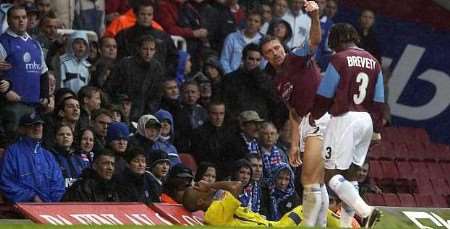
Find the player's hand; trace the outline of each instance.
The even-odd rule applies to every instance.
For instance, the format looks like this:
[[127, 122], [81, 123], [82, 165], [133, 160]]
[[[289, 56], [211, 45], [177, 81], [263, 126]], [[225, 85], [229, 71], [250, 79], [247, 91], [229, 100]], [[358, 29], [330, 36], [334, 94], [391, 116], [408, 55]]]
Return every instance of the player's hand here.
[[201, 192], [208, 192], [210, 189], [209, 183], [205, 181], [201, 180], [196, 183], [195, 182], [194, 189], [195, 189]]
[[6, 94], [6, 99], [10, 102], [17, 102], [21, 101], [21, 97], [15, 92], [11, 90], [7, 93]]
[[306, 12], [310, 14], [318, 14], [319, 12], [319, 8], [318, 4], [314, 1], [306, 1], [304, 5], [305, 9]]
[[0, 93], [4, 93], [9, 89], [10, 85], [9, 81], [5, 80], [0, 80]]
[[289, 150], [289, 155], [288, 153], [289, 160], [289, 164], [293, 167], [297, 167], [301, 165], [302, 165], [302, 160], [300, 158], [300, 150], [298, 146], [291, 146]]
[[12, 65], [5, 61], [0, 61], [0, 70], [4, 71], [9, 69], [13, 66]]

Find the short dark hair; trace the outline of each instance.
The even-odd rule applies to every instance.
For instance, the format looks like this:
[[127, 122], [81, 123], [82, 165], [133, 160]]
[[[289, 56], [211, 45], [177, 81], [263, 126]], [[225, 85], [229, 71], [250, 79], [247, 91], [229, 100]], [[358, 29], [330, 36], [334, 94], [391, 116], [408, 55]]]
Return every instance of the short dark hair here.
[[155, 11], [155, 7], [154, 2], [153, 0], [141, 0], [132, 8], [135, 15], [137, 15], [140, 9], [144, 7], [148, 7], [151, 6]]
[[261, 160], [262, 160], [262, 158], [260, 154], [254, 153], [250, 153], [252, 154], [247, 154], [245, 157], [246, 160], [249, 161], [252, 159]]
[[221, 106], [221, 105], [225, 106], [225, 105], [224, 101], [217, 99], [213, 99], [208, 105], [208, 112], [210, 111], [211, 107], [216, 106]]
[[107, 156], [114, 157], [115, 159], [115, 155], [112, 150], [108, 149], [109, 148], [104, 148], [104, 149], [98, 152], [96, 152], [93, 158], [93, 162], [96, 163], [101, 156]]
[[79, 102], [82, 104], [84, 104], [84, 98], [91, 98], [94, 94], [95, 93], [100, 93], [101, 96], [101, 89], [97, 87], [93, 86], [84, 86], [79, 90], [78, 95]]
[[251, 43], [247, 44], [244, 48], [242, 52], [242, 59], [246, 59], [248, 55], [248, 54], [250, 51], [254, 51], [260, 53], [261, 53], [261, 51], [259, 45], [258, 45], [254, 43]]
[[109, 116], [111, 118], [114, 116], [111, 113], [111, 111], [103, 108], [99, 108], [101, 109], [98, 109], [92, 112], [92, 115], [91, 120], [95, 120], [98, 117], [103, 114], [104, 115]]
[[106, 41], [108, 39], [112, 39], [116, 41], [115, 37], [111, 36], [104, 36], [100, 38], [99, 43], [99, 47], [102, 47]]
[[337, 23], [331, 27], [330, 31], [328, 44], [331, 49], [335, 49], [339, 47], [339, 45], [347, 43], [353, 43], [358, 44], [360, 40], [360, 38], [357, 31], [356, 30], [351, 24], [347, 23]]
[[67, 97], [66, 97], [59, 101], [58, 105], [57, 103], [54, 111], [54, 113], [57, 117], [58, 115], [58, 113], [62, 110], [64, 110], [66, 101], [73, 99], [73, 100], [77, 100], [79, 102], [78, 98], [75, 96], [69, 96]]
[[263, 55], [263, 46], [266, 44], [275, 40], [280, 41], [278, 42], [282, 43], [279, 39], [274, 36], [268, 35], [264, 36], [261, 40], [259, 45], [260, 49], [260, 51]]
[[200, 86], [198, 82], [194, 80], [188, 80], [184, 82], [181, 87], [181, 91], [184, 91], [187, 86], [192, 85], [196, 86], [200, 91]]
[[214, 163], [208, 162], [201, 162], [198, 167], [197, 170], [194, 180], [195, 181], [197, 182], [201, 180], [204, 174], [207, 170], [207, 169], [211, 167], [212, 168], [216, 169], [216, 173], [218, 173], [217, 168], [217, 167]]
[[156, 41], [154, 37], [150, 35], [143, 35], [139, 37], [137, 41], [138, 46], [136, 47], [140, 48], [145, 44], [143, 43], [150, 42], [151, 42], [155, 44], [156, 46]]
[[19, 5], [15, 5], [11, 7], [7, 12], [7, 20], [10, 20], [12, 16], [12, 13], [15, 11], [20, 10], [24, 10], [26, 13], [26, 8], [23, 6]]

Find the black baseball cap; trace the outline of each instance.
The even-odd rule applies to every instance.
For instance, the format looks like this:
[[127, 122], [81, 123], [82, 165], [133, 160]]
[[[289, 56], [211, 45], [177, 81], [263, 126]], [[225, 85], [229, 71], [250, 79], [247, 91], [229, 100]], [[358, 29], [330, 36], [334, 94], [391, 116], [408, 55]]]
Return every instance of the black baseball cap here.
[[181, 163], [174, 166], [170, 169], [169, 176], [171, 178], [189, 178], [193, 179], [194, 178], [192, 170]]
[[33, 113], [29, 113], [22, 116], [21, 117], [19, 123], [20, 126], [31, 126], [37, 124], [44, 124], [44, 122], [40, 116], [40, 115], [34, 112]]

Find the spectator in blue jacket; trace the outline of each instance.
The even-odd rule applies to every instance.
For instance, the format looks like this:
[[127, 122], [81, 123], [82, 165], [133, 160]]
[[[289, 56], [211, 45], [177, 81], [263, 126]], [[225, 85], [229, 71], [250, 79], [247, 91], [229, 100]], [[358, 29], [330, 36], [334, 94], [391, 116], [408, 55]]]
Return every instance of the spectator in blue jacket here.
[[64, 184], [64, 180], [59, 166], [52, 154], [41, 146], [40, 142], [42, 138], [43, 126], [43, 120], [35, 113], [31, 113], [21, 116], [19, 123], [19, 131], [23, 134], [16, 143], [8, 147], [0, 163], [0, 190], [8, 200], [14, 203], [19, 202], [55, 202], [60, 200], [65, 191]]
[[74, 149], [72, 145], [74, 141], [74, 136], [73, 131], [69, 125], [61, 125], [56, 128], [55, 136], [55, 145], [52, 150], [53, 154], [61, 169], [65, 182], [65, 188], [69, 188], [80, 176], [83, 169], [89, 167], [89, 163], [83, 159], [79, 154], [76, 154]]
[[154, 150], [163, 150], [168, 154], [171, 161], [171, 166], [181, 162], [179, 158], [178, 152], [176, 148], [173, 144], [174, 136], [175, 133], [174, 128], [174, 123], [172, 114], [165, 110], [160, 109], [159, 111], [155, 113], [155, 117], [159, 120], [161, 124], [160, 133], [158, 138], [155, 143], [153, 147]]

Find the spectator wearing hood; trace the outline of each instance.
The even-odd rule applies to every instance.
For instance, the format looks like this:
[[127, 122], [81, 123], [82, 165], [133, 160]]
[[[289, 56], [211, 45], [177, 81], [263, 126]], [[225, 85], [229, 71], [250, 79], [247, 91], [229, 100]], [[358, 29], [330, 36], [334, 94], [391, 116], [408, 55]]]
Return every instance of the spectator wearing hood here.
[[77, 31], [72, 33], [67, 44], [66, 50], [66, 54], [60, 56], [60, 86], [62, 87], [69, 88], [73, 91], [77, 93], [81, 87], [85, 86], [90, 82], [90, 77], [89, 68], [91, 65], [87, 60], [89, 53], [89, 44], [86, 32]]
[[182, 162], [179, 158], [178, 152], [176, 148], [173, 144], [174, 136], [175, 133], [174, 128], [173, 116], [167, 111], [163, 110], [159, 110], [159, 111], [155, 113], [155, 117], [159, 120], [161, 125], [159, 137], [152, 148], [155, 150], [161, 150], [166, 152], [169, 156], [172, 165], [177, 164]]
[[295, 189], [294, 182], [294, 173], [290, 167], [287, 163], [281, 163], [274, 167], [273, 167], [271, 180], [270, 185], [270, 206], [269, 215], [266, 217], [270, 220], [278, 221], [283, 215], [299, 205], [301, 202], [301, 200]]
[[171, 168], [170, 163], [169, 155], [165, 152], [161, 150], [153, 150], [147, 159], [147, 169], [146, 173], [149, 175], [149, 179], [150, 185], [153, 191], [152, 193], [154, 194], [152, 198], [153, 202], [161, 202], [160, 196], [161, 196], [163, 190], [163, 186], [166, 180], [168, 174]]
[[[146, 171], [147, 162], [145, 155], [144, 149], [140, 148], [131, 148], [126, 155], [125, 159], [127, 162], [127, 166], [125, 170], [121, 173], [117, 175], [116, 179], [120, 187], [120, 200], [126, 202], [142, 202], [148, 204], [155, 202], [159, 202], [159, 196], [162, 188], [156, 189], [155, 178], [150, 172]], [[169, 169], [167, 166], [166, 173], [167, 173]]]
[[127, 150], [128, 144], [129, 134], [129, 130], [127, 124], [120, 122], [114, 122], [109, 125], [107, 129], [106, 142], [107, 146], [115, 155], [115, 174], [119, 174], [124, 171], [127, 165], [125, 158]]
[[191, 69], [192, 65], [190, 54], [184, 51], [179, 51], [178, 54], [178, 62], [176, 72], [176, 80], [178, 85], [182, 85], [187, 79], [188, 75], [191, 73]]
[[206, 80], [211, 84], [211, 88], [212, 96], [215, 99], [224, 99], [220, 96], [222, 96], [222, 87], [223, 83], [224, 73], [217, 56], [210, 56], [205, 62], [203, 70], [204, 75], [206, 76]]

